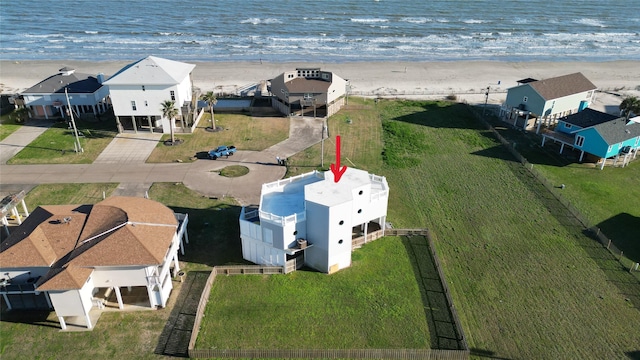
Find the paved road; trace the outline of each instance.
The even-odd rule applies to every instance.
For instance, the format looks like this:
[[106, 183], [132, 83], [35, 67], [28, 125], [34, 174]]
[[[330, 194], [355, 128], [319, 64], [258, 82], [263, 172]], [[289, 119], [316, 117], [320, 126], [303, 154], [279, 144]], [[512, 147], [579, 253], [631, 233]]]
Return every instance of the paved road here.
[[[148, 164], [144, 162], [153, 149], [153, 147], [128, 146], [129, 151], [121, 151], [123, 142], [132, 141], [143, 141], [146, 145], [155, 143], [141, 136], [119, 135], [104, 151], [93, 164], [53, 165], [5, 165], [6, 161], [0, 164], [0, 183], [2, 191], [41, 184], [54, 183], [99, 183], [112, 182], [120, 183], [115, 195], [142, 196], [153, 182], [181, 182], [193, 190], [203, 195], [215, 197], [228, 196], [234, 197], [243, 205], [255, 204], [259, 202], [262, 184], [280, 179], [285, 175], [286, 167], [277, 166], [275, 157], [289, 157], [319, 142], [322, 134], [322, 120], [310, 118], [291, 118], [290, 137], [284, 141], [260, 152], [248, 151], [239, 151], [233, 156], [216, 160], [198, 160], [192, 163], [176, 163]], [[218, 175], [217, 171], [227, 166], [238, 164], [249, 167], [249, 174], [235, 178], [228, 178]], [[138, 160], [133, 161], [130, 152], [144, 153], [136, 155]], [[116, 151], [123, 161], [114, 162]], [[4, 140], [1, 144], [4, 156]]]

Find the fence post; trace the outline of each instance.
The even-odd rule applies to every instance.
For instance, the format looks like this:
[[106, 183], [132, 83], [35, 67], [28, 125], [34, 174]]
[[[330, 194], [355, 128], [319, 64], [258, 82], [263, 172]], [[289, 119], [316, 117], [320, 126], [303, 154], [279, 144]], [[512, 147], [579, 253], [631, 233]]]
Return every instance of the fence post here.
[[611, 242], [610, 238], [609, 240], [606, 248], [609, 250], [610, 248]]
[[623, 252], [621, 249], [620, 253], [620, 257], [619, 260], [622, 260], [623, 256]]

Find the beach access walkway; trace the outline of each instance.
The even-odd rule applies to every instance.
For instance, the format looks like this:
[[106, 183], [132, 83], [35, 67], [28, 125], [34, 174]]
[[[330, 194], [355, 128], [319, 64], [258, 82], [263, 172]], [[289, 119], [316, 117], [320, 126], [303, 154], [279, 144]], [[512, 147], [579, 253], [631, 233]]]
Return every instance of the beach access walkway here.
[[[262, 151], [239, 151], [232, 157], [215, 160], [197, 160], [192, 163], [144, 163], [158, 141], [139, 134], [119, 134], [105, 149], [92, 164], [50, 164], [28, 165], [7, 165], [5, 162], [47, 129], [40, 124], [24, 126], [0, 142], [0, 193], [4, 195], [22, 190], [29, 190], [38, 184], [69, 183], [119, 183], [114, 195], [135, 196], [144, 196], [154, 182], [179, 182], [206, 197], [233, 197], [242, 205], [255, 204], [259, 203], [262, 184], [278, 180], [284, 177], [287, 167], [277, 165], [276, 157], [287, 158], [321, 141], [323, 120], [305, 117], [293, 117], [290, 121], [289, 138]], [[242, 165], [249, 168], [249, 174], [240, 177], [230, 178], [218, 175], [218, 171], [229, 165]]]

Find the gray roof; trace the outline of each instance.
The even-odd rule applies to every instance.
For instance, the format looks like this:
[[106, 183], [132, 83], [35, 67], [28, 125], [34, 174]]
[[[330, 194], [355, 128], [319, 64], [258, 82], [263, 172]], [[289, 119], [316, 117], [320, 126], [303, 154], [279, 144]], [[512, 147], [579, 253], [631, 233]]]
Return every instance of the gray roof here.
[[67, 88], [69, 93], [93, 93], [102, 87], [97, 78], [88, 74], [76, 73], [75, 72], [68, 75], [63, 75], [61, 72], [42, 81], [23, 92], [23, 94], [41, 94], [64, 93], [65, 86]]
[[530, 86], [537, 92], [547, 101], [560, 98], [571, 95], [597, 89], [597, 87], [586, 78], [582, 73], [580, 72], [543, 80], [534, 81], [526, 84]]
[[606, 141], [608, 145], [614, 145], [633, 138], [640, 136], [640, 123], [627, 120], [623, 117], [614, 120], [596, 125], [594, 127], [602, 137]]
[[196, 65], [151, 56], [142, 59], [127, 65], [112, 76], [109, 80], [105, 81], [105, 85], [173, 85], [181, 83], [194, 69]]
[[601, 112], [590, 108], [586, 108], [586, 109], [570, 115], [560, 118], [559, 120], [569, 124], [585, 128], [593, 126], [616, 119], [618, 116], [613, 115], [606, 113]]

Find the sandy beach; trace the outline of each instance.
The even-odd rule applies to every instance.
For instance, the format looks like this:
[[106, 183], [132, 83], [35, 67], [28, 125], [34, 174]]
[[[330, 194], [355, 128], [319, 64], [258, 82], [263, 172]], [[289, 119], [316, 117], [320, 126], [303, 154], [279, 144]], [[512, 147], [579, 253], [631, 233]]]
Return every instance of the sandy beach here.
[[[614, 92], [624, 95], [640, 95], [640, 61], [580, 62], [508, 62], [486, 61], [432, 62], [366, 62], [328, 63], [274, 63], [264, 61], [260, 62], [193, 62], [196, 66], [193, 75], [194, 85], [204, 92], [233, 93], [239, 88], [273, 78], [284, 71], [300, 67], [317, 67], [333, 72], [350, 81], [352, 94], [356, 95], [407, 98], [440, 98], [455, 93], [459, 99], [474, 103], [484, 102], [486, 89], [490, 87], [489, 103], [498, 104], [504, 100], [506, 89], [517, 85], [516, 81], [525, 78], [543, 79], [576, 72], [581, 72], [601, 90]], [[66, 66], [75, 68], [80, 73], [112, 75], [130, 62], [34, 61], [0, 61], [0, 93], [18, 93], [32, 86]], [[616, 97], [609, 98], [603, 94], [598, 100], [615, 106]]]

